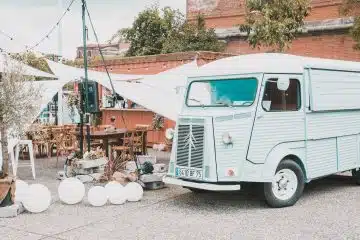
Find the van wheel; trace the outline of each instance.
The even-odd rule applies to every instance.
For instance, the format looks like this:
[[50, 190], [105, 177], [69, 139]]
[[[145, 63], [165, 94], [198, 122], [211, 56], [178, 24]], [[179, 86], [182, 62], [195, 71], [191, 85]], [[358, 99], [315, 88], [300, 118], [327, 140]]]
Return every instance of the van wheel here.
[[355, 180], [357, 185], [360, 185], [360, 170], [354, 169], [352, 171], [352, 176]]
[[266, 201], [269, 206], [277, 208], [291, 206], [295, 204], [301, 196], [304, 189], [305, 183], [304, 178], [304, 174], [301, 168], [298, 164], [291, 160], [286, 159], [280, 163], [278, 167], [271, 183], [264, 183], [264, 193]]

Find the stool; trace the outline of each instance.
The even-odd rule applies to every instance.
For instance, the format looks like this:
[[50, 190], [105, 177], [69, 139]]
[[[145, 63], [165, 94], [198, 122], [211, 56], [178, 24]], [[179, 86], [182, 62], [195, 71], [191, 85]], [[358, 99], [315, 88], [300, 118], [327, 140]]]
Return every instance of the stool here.
[[[20, 145], [27, 145], [29, 149], [30, 165], [32, 169], [32, 173], [34, 180], [35, 178], [35, 167], [34, 158], [33, 145], [31, 140], [19, 140], [16, 145], [15, 148], [15, 158], [12, 150], [11, 153], [11, 158], [13, 171], [13, 175], [16, 176], [17, 172], [18, 164], [19, 157]], [[23, 165], [23, 164], [20, 166], [30, 166], [28, 165]]]

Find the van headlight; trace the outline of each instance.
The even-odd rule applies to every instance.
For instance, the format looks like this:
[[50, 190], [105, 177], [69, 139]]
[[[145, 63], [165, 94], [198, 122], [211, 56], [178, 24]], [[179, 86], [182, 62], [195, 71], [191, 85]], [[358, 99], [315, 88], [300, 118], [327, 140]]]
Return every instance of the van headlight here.
[[229, 133], [224, 133], [222, 137], [222, 139], [223, 143], [227, 145], [232, 144], [232, 138]]

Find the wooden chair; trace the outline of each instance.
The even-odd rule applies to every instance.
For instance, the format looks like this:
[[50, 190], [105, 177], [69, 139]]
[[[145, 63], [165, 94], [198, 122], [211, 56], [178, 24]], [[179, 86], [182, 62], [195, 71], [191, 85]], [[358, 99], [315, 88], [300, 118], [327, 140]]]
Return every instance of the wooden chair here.
[[78, 149], [76, 136], [71, 133], [68, 128], [64, 128], [63, 131], [56, 136], [56, 154], [57, 158], [56, 165], [57, 167], [59, 155], [64, 155], [64, 152], [66, 156], [75, 151]]
[[[134, 159], [134, 155], [132, 145], [133, 140], [132, 140], [134, 135], [134, 131], [127, 131], [122, 139], [122, 145], [115, 145], [111, 146], [111, 155], [116, 159], [120, 160], [122, 162], [126, 162]], [[116, 153], [116, 156], [113, 155]]]
[[33, 133], [33, 142], [32, 140], [34, 151], [35, 149], [35, 155], [36, 153], [40, 156], [43, 156], [44, 154], [48, 155], [49, 151], [49, 147], [48, 142], [50, 141], [51, 137], [50, 129], [47, 127], [42, 127], [34, 132]]
[[132, 142], [133, 142], [133, 146], [132, 144], [134, 155], [145, 155], [146, 153], [146, 131], [142, 130], [138, 130], [134, 131]]

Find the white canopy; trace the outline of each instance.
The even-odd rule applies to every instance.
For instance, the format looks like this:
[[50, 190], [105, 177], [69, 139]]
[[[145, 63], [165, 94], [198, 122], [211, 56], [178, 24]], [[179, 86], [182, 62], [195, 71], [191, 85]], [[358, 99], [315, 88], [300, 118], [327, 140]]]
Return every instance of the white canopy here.
[[[47, 60], [47, 62], [50, 68], [55, 75], [61, 79], [69, 79], [69, 81], [72, 81], [76, 79], [84, 78], [84, 69], [82, 68], [78, 68], [66, 65], [49, 60]], [[104, 84], [101, 82], [108, 81], [108, 77], [106, 72], [95, 71], [93, 70], [88, 70], [88, 79], [91, 80], [96, 81], [101, 84]], [[111, 79], [114, 80], [127, 80], [138, 79], [142, 77], [142, 75], [122, 74], [111, 74], [110, 72]]]
[[[175, 121], [180, 110], [182, 95], [181, 89], [186, 85], [186, 75], [194, 72], [198, 69], [196, 61], [192, 62], [170, 70], [154, 75], [143, 75], [111, 74], [115, 91], [117, 93], [123, 97], [128, 99], [150, 110]], [[48, 60], [47, 60], [51, 69], [60, 80], [64, 84], [84, 76], [84, 69], [68, 66]], [[89, 79], [95, 81], [104, 86], [112, 90], [111, 85], [106, 72], [88, 71], [88, 75]], [[179, 93], [176, 89], [180, 89]]]
[[39, 70], [29, 66], [11, 58], [4, 54], [0, 54], [0, 72], [4, 72], [7, 64], [11, 69], [13, 67], [20, 66], [25, 73], [24, 75], [40, 77], [56, 78], [57, 77], [52, 74], [50, 74]]

